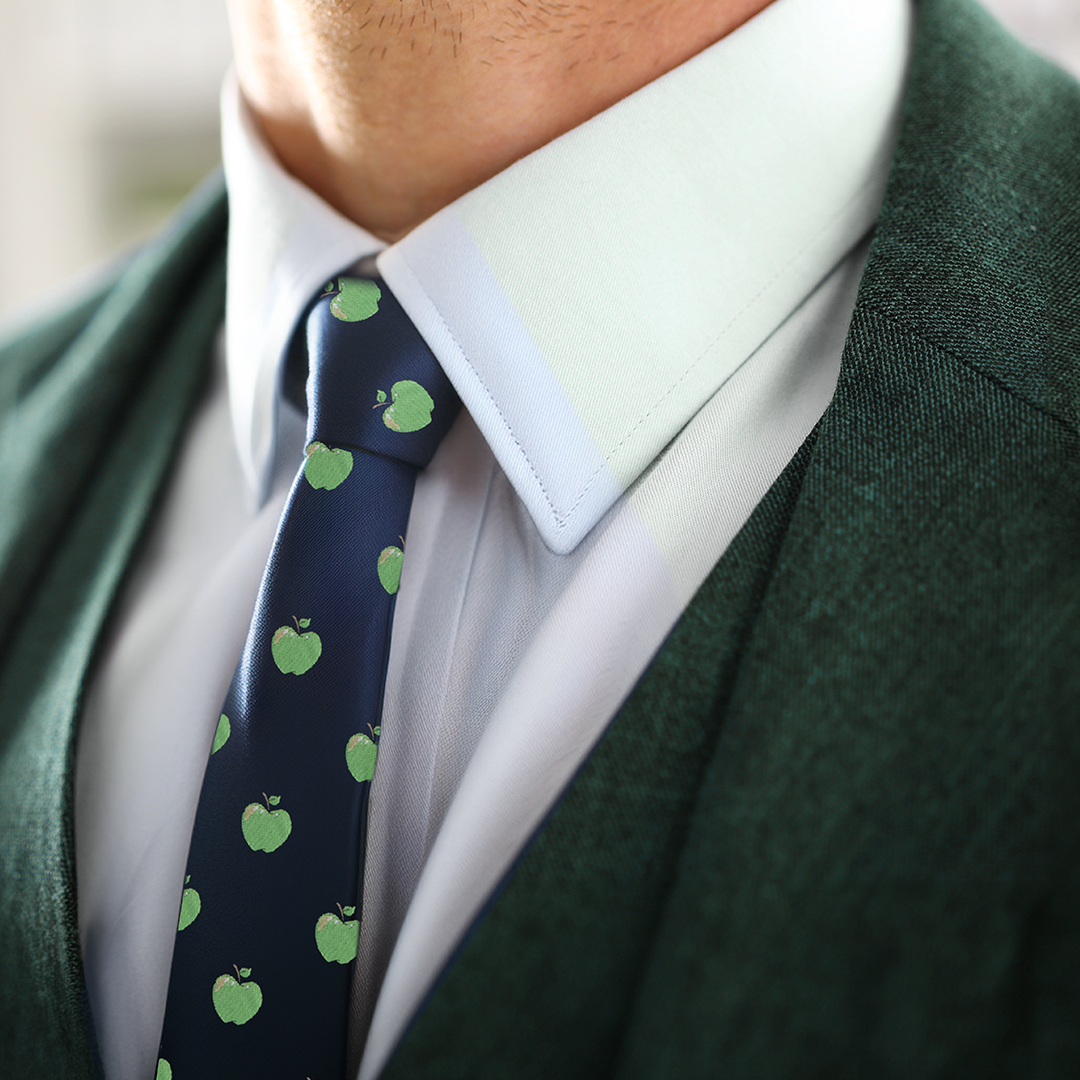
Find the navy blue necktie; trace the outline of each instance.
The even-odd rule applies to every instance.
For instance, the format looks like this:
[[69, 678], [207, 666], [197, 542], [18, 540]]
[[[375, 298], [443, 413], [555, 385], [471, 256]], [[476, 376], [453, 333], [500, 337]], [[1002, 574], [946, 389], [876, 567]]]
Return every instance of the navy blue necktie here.
[[375, 767], [392, 617], [414, 484], [455, 417], [460, 403], [438, 363], [389, 291], [377, 281], [341, 277], [328, 285], [308, 316], [308, 443], [264, 575], [243, 652], [223, 708], [201, 790], [181, 903], [158, 1067], [158, 1080], [277, 1079], [339, 1080], [344, 1075], [349, 991], [358, 938], [368, 795]]

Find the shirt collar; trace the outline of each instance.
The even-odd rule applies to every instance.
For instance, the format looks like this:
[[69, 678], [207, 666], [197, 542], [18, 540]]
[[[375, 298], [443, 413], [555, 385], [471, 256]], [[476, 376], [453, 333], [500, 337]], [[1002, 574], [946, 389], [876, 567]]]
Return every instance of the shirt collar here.
[[686, 63], [520, 161], [441, 211], [389, 248], [343, 217], [283, 170], [262, 141], [230, 76], [223, 91], [223, 146], [231, 205], [226, 332], [230, 402], [240, 458], [254, 488], [263, 494], [272, 463], [279, 367], [298, 315], [326, 278], [369, 255], [444, 367], [550, 549], [568, 553], [695, 413], [798, 305], [877, 219], [895, 139], [912, 35], [911, 0], [777, 0], [741, 28]]

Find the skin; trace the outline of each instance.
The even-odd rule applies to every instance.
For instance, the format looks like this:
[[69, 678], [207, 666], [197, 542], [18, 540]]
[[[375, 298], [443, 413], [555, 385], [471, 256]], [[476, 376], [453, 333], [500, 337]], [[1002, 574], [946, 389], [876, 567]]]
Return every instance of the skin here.
[[768, 5], [772, 0], [255, 0], [228, 0], [241, 89], [283, 165], [345, 215], [390, 243], [445, 205], [539, 147], [605, 109], [728, 34]]

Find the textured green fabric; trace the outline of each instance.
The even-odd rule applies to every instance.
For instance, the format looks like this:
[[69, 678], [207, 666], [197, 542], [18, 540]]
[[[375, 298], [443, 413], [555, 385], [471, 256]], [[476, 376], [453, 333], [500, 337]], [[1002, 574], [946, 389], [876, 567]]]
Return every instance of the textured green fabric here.
[[668, 643], [418, 1017], [383, 1076], [388, 1080], [631, 1078], [1053, 1078], [1080, 1076], [1080, 487], [1076, 440], [1080, 381], [1080, 88], [1017, 45], [969, 0], [923, 0], [901, 141], [845, 351], [838, 393], [809, 441], [706, 582]]
[[73, 860], [72, 785], [73, 727], [84, 674], [102, 624], [172, 457], [180, 432], [203, 380], [211, 342], [223, 316], [225, 199], [217, 180], [194, 203], [175, 228], [131, 262], [116, 280], [66, 311], [62, 292], [54, 298], [60, 314], [50, 325], [18, 337], [0, 350], [0, 632], [3, 648], [0, 658], [0, 1075], [9, 1078], [95, 1076], [95, 1054], [85, 1017]]

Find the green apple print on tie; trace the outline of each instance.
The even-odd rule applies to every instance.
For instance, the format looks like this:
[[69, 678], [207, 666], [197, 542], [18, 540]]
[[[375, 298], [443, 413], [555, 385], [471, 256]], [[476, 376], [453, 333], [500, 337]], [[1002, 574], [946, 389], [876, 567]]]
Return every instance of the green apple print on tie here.
[[253, 981], [241, 982], [252, 974], [250, 968], [239, 969], [234, 964], [236, 978], [228, 974], [221, 975], [215, 980], [212, 993], [214, 1006], [219, 1016], [224, 1022], [239, 1025], [247, 1023], [260, 1010], [262, 1003], [262, 994], [261, 987]]
[[351, 322], [363, 321], [374, 315], [378, 310], [378, 303], [381, 297], [381, 290], [375, 282], [366, 279], [340, 278], [336, 283], [330, 280], [324, 288], [324, 295], [334, 291], [335, 286], [339, 291], [330, 303], [331, 314], [340, 321]]
[[306, 460], [304, 468], [305, 477], [314, 489], [334, 490], [350, 475], [354, 463], [352, 453], [342, 449], [332, 449], [320, 442], [314, 441], [305, 448]]
[[396, 546], [388, 546], [381, 551], [377, 562], [377, 572], [381, 583], [386, 592], [392, 596], [398, 591], [403, 563], [403, 550]]
[[326, 961], [342, 964], [350, 963], [356, 957], [358, 946], [359, 920], [345, 920], [356, 912], [353, 906], [343, 907], [338, 903], [340, 917], [332, 913], [325, 913], [320, 916], [315, 926], [315, 941], [320, 953]]
[[164, 1059], [159, 1059], [155, 1075], [155, 1080], [172, 1080], [172, 1070], [169, 1062]]
[[[178, 932], [183, 930], [194, 922], [201, 910], [201, 898], [199, 894], [194, 888], [186, 887], [183, 892], [178, 925]], [[185, 887], [190, 881], [190, 874], [185, 879]]]
[[357, 782], [369, 781], [373, 779], [377, 754], [377, 746], [374, 740], [381, 734], [381, 726], [371, 728], [369, 724], [369, 730], [373, 733], [371, 738], [361, 733], [355, 734], [348, 740], [345, 751], [346, 764], [351, 774]]
[[272, 852], [281, 846], [291, 833], [292, 823], [290, 815], [283, 809], [271, 811], [270, 807], [280, 804], [280, 797], [276, 795], [268, 797], [264, 792], [263, 797], [266, 804], [252, 803], [246, 806], [242, 815], [242, 831], [246, 841], [253, 851]]
[[299, 619], [293, 615], [296, 629], [286, 626], [279, 627], [274, 633], [271, 646], [273, 658], [281, 673], [303, 674], [315, 664], [322, 652], [321, 638], [313, 631], [302, 633], [310, 624], [311, 620], [307, 618]]
[[224, 714], [221, 714], [215, 734], [211, 751], [211, 755], [215, 754], [225, 745], [229, 738], [231, 733], [231, 724], [228, 717]]
[[377, 391], [375, 408], [388, 406], [383, 414], [384, 425], [394, 431], [404, 433], [412, 432], [425, 427], [431, 422], [431, 414], [434, 408], [434, 401], [422, 385], [412, 380], [401, 380], [391, 386], [391, 400], [388, 402], [386, 393], [382, 390]]

